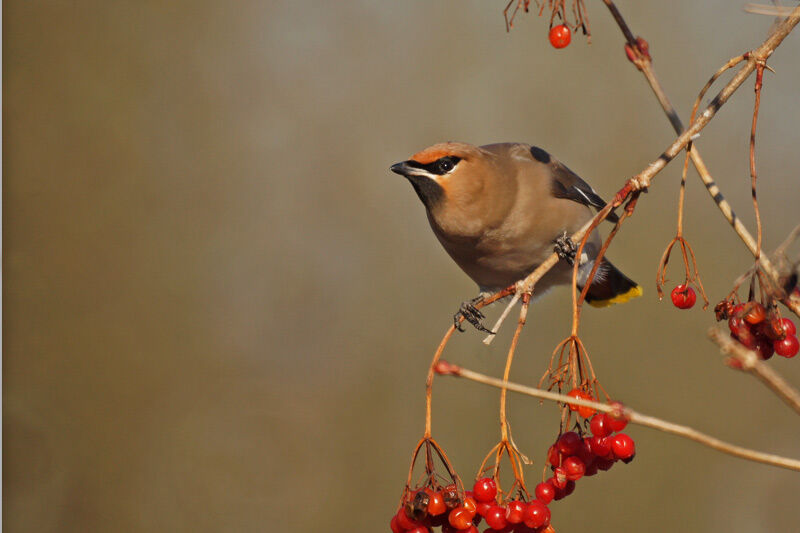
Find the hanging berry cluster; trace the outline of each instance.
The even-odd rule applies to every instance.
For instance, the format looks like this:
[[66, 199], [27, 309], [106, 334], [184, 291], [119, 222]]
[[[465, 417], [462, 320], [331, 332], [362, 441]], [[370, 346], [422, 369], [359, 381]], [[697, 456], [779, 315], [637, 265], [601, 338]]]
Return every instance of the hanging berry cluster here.
[[718, 320], [723, 320], [727, 318], [731, 337], [749, 349], [755, 351], [762, 360], [770, 359], [774, 353], [787, 358], [793, 358], [800, 350], [800, 344], [796, 336], [796, 327], [790, 319], [780, 317], [777, 312], [777, 307], [771, 305], [769, 310], [763, 305], [757, 301], [735, 304], [726, 300], [717, 305], [716, 310]]

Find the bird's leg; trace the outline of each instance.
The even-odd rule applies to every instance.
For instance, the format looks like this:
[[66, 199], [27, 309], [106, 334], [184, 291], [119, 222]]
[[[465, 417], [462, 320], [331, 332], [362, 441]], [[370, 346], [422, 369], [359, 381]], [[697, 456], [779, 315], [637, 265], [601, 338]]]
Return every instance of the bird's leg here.
[[561, 260], [565, 260], [569, 265], [573, 265], [577, 250], [577, 246], [570, 238], [565, 231], [562, 236], [558, 237], [554, 242], [554, 250]]
[[494, 332], [485, 327], [480, 321], [486, 317], [475, 305], [482, 302], [484, 298], [483, 295], [479, 295], [479, 296], [468, 301], [462, 303], [458, 311], [454, 316], [454, 324], [457, 329], [462, 332], [465, 331], [461, 325], [459, 319], [462, 317], [474, 327], [480, 331], [485, 332], [490, 334], [494, 334]]

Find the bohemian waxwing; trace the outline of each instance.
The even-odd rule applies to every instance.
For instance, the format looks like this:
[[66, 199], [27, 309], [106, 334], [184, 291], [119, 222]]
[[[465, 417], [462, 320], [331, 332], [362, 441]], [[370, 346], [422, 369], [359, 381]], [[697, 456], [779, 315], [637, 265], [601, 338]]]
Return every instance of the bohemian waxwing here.
[[[425, 206], [431, 227], [444, 248], [465, 273], [478, 284], [482, 296], [462, 305], [457, 317], [462, 315], [479, 329], [485, 330], [478, 320], [483, 317], [472, 305], [484, 295], [506, 288], [528, 275], [552, 253], [557, 242], [563, 248], [563, 238], [580, 229], [593, 215], [591, 208], [602, 209], [606, 204], [587, 183], [544, 150], [527, 144], [505, 143], [477, 147], [466, 143], [450, 142], [434, 145], [391, 167], [392, 171], [406, 177]], [[641, 287], [622, 273], [604, 257], [585, 299], [593, 306], [601, 307], [624, 302], [642, 294]], [[567, 261], [561, 261], [535, 285], [535, 293], [540, 295], [555, 285], [571, 283], [572, 268]], [[600, 235], [595, 230], [584, 248], [580, 262], [578, 282], [581, 286], [585, 283], [601, 245]], [[612, 212], [607, 218], [614, 223], [618, 218]]]

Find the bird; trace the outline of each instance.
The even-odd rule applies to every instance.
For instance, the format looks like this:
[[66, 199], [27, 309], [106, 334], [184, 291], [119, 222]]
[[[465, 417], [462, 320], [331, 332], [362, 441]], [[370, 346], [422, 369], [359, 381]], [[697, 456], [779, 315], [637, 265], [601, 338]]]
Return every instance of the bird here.
[[[460, 142], [446, 142], [433, 145], [390, 167], [391, 171], [406, 177], [424, 206], [433, 232], [450, 257], [479, 286], [479, 296], [461, 305], [453, 320], [459, 329], [461, 316], [478, 329], [491, 333], [479, 320], [485, 317], [475, 306], [488, 295], [515, 284], [533, 271], [556, 250], [562, 258], [534, 287], [534, 296], [538, 297], [558, 285], [571, 283], [576, 246], [567, 238], [593, 217], [592, 209], [600, 211], [607, 204], [589, 184], [542, 148], [525, 143], [500, 143], [478, 146]], [[597, 308], [625, 302], [642, 294], [642, 287], [625, 275], [604, 256], [587, 292], [586, 301]], [[599, 232], [594, 230], [581, 253], [577, 282], [580, 289], [585, 285], [602, 244]], [[606, 220], [616, 222], [619, 218], [611, 211]]]

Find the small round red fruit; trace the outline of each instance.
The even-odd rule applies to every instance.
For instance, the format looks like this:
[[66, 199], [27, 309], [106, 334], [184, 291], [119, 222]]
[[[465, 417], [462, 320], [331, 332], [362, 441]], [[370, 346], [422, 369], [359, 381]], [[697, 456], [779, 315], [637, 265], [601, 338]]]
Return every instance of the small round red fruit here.
[[635, 445], [633, 439], [625, 433], [619, 433], [611, 438], [612, 440], [612, 450], [615, 457], [623, 460], [632, 457], [635, 453]]
[[611, 434], [611, 430], [607, 417], [604, 413], [598, 413], [591, 419], [590, 424], [590, 429], [593, 435], [597, 437], [605, 437]]
[[410, 517], [409, 517], [404, 508], [402, 508], [396, 513], [397, 525], [403, 530], [409, 530], [419, 526], [419, 523], [415, 521]]
[[476, 516], [467, 509], [463, 507], [456, 507], [449, 513], [448, 520], [451, 526], [458, 530], [464, 530], [469, 528], [472, 524], [472, 519]]
[[494, 530], [500, 530], [507, 526], [506, 514], [506, 510], [496, 505], [490, 508], [484, 516], [487, 525]]
[[800, 350], [800, 343], [794, 335], [787, 334], [787, 335], [783, 340], [774, 342], [773, 346], [776, 354], [788, 358], [794, 357]]
[[609, 427], [613, 433], [623, 430], [627, 425], [628, 421], [622, 416], [624, 407], [620, 402], [611, 402], [609, 405], [615, 408], [615, 411], [610, 413], [606, 413]]
[[582, 444], [582, 439], [575, 431], [568, 431], [560, 436], [556, 444], [558, 451], [565, 456], [577, 454]]
[[592, 451], [596, 456], [601, 457], [606, 457], [611, 453], [612, 449], [611, 438], [609, 437], [599, 437], [595, 435], [591, 438], [590, 442], [590, 446]]
[[546, 481], [538, 484], [535, 488], [535, 495], [538, 500], [545, 504], [549, 504], [554, 498], [556, 494], [556, 489], [550, 481]]
[[473, 496], [476, 501], [481, 502], [490, 502], [494, 500], [497, 494], [497, 486], [493, 478], [485, 477], [476, 481], [473, 487]]
[[794, 324], [789, 318], [783, 318], [779, 321], [786, 336], [792, 335], [796, 335], [796, 328]]
[[545, 504], [537, 500], [532, 500], [526, 507], [524, 520], [526, 527], [535, 528], [544, 527], [550, 523], [550, 511]]
[[564, 460], [563, 465], [568, 480], [575, 481], [581, 478], [585, 473], [586, 467], [584, 461], [577, 457], [569, 457]]
[[762, 337], [758, 337], [756, 342], [756, 346], [755, 350], [761, 360], [767, 360], [773, 356], [774, 352], [773, 342], [766, 338]]
[[750, 324], [758, 324], [764, 321], [766, 317], [766, 310], [763, 305], [757, 302], [749, 302], [745, 306], [744, 320]]
[[435, 491], [430, 490], [432, 489], [426, 489], [429, 495], [429, 501], [427, 509], [427, 513], [432, 516], [436, 516], [440, 515], [446, 511], [446, 506], [443, 498], [441, 492]]
[[694, 306], [696, 299], [696, 295], [694, 289], [684, 284], [675, 286], [671, 293], [671, 298], [674, 305], [675, 306], [681, 309], [688, 309]]
[[391, 520], [390, 523], [390, 528], [392, 532], [393, 533], [402, 533], [404, 530], [399, 525], [397, 521], [397, 515], [394, 515]]
[[526, 505], [524, 502], [517, 500], [513, 500], [507, 504], [505, 519], [510, 524], [516, 524], [520, 523], [524, 520], [524, 516]]
[[557, 49], [563, 48], [569, 45], [571, 40], [571, 32], [568, 26], [562, 24], [551, 28], [549, 35], [549, 40], [552, 46]]
[[473, 518], [477, 512], [477, 503], [471, 493], [467, 491], [463, 502], [461, 506], [462, 507], [468, 510]]
[[548, 449], [547, 458], [548, 463], [553, 466], [560, 466], [560, 454], [555, 444]]

